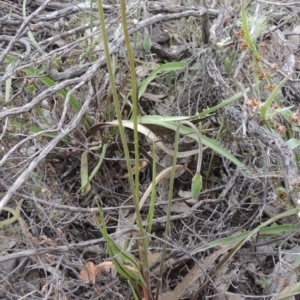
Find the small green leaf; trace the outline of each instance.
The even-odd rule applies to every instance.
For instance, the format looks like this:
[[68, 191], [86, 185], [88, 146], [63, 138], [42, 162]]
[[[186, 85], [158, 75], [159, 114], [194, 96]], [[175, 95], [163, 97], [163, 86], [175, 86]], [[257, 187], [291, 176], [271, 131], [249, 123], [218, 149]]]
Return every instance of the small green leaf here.
[[294, 149], [299, 146], [300, 146], [300, 141], [298, 139], [294, 139], [294, 138], [289, 140], [285, 143], [292, 149]]
[[150, 34], [146, 34], [145, 38], [144, 36], [143, 46], [146, 52], [150, 52], [150, 51], [152, 44], [151, 39], [149, 35]]
[[202, 188], [202, 176], [198, 173], [196, 173], [193, 178], [192, 181], [192, 189], [191, 187], [192, 193], [192, 198], [195, 200], [197, 200], [201, 192]]
[[226, 57], [225, 60], [225, 70], [228, 76], [229, 74], [230, 76], [231, 70], [231, 59], [228, 57]]

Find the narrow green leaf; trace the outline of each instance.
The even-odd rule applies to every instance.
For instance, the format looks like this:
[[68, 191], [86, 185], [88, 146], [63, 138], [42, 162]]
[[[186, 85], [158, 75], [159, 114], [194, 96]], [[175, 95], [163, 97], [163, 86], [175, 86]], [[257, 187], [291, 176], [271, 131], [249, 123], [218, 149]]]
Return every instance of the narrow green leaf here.
[[186, 63], [184, 62], [169, 62], [171, 63], [166, 63], [160, 66], [151, 72], [151, 73], [141, 84], [140, 89], [139, 87], [138, 98], [139, 98], [143, 95], [147, 88], [148, 84], [154, 80], [158, 75], [160, 72], [164, 72], [175, 71], [181, 69], [186, 66]]
[[104, 144], [103, 147], [102, 146], [101, 142], [100, 145], [95, 147], [90, 148], [89, 150], [92, 151], [97, 151], [101, 149], [101, 146], [102, 148], [102, 152], [100, 157], [96, 166], [93, 170], [89, 176], [89, 181], [90, 183], [99, 170], [101, 166], [106, 153], [107, 145], [108, 144]]
[[244, 35], [253, 53], [256, 57], [258, 56], [258, 52], [254, 43], [250, 35], [247, 22], [247, 17], [245, 7], [244, 0], [242, 3], [242, 24], [244, 32]]
[[[147, 240], [147, 247], [149, 246], [150, 242], [150, 235], [152, 231], [153, 220], [155, 211], [156, 195], [156, 163], [153, 163], [152, 166], [152, 187], [150, 204], [149, 211], [147, 217], [147, 224], [146, 231], [149, 235], [149, 237]], [[156, 156], [155, 147], [155, 143], [153, 143], [152, 157], [154, 162], [156, 162]]]
[[[10, 119], [9, 121], [9, 125], [13, 127], [17, 130], [22, 131], [23, 128], [24, 130], [24, 125], [23, 125], [19, 122]], [[29, 129], [29, 134], [33, 134], [38, 133], [44, 131], [45, 131], [45, 129], [35, 126], [30, 126]], [[55, 132], [47, 132], [43, 134], [43, 136], [51, 138], [53, 138], [57, 136], [57, 133]], [[66, 137], [62, 140], [65, 142], [70, 142], [70, 138]]]
[[299, 146], [300, 146], [300, 140], [296, 139], [295, 140], [294, 138], [289, 140], [285, 143], [292, 149], [294, 149]]
[[285, 224], [280, 225], [274, 224], [271, 225], [271, 226], [264, 228], [263, 227], [260, 231], [260, 235], [276, 235], [286, 233], [292, 233], [298, 230], [299, 230], [299, 225]]
[[285, 78], [283, 79], [271, 93], [265, 102], [261, 110], [261, 117], [264, 122], [266, 122], [266, 115], [267, 111], [271, 104], [274, 99], [283, 86], [289, 78], [292, 75], [290, 74]]
[[[207, 146], [217, 152], [221, 155], [228, 159], [240, 168], [248, 170], [250, 173], [250, 169], [246, 169], [245, 165], [234, 156], [215, 142], [207, 137], [203, 135], [201, 135], [203, 144]], [[180, 129], [180, 134], [185, 135], [197, 141], [197, 135], [193, 132], [194, 131], [186, 126], [181, 126]], [[177, 124], [174, 122], [164, 122], [164, 123], [160, 125], [173, 130], [176, 131]], [[158, 124], [158, 123], [159, 122], [155, 123]]]
[[[146, 123], [152, 124], [152, 122], [156, 122], [157, 121], [162, 123], [166, 121], [173, 121], [192, 120], [199, 119], [199, 118], [208, 116], [210, 114], [220, 109], [225, 107], [230, 104], [240, 99], [240, 98], [244, 95], [240, 92], [233, 96], [228, 99], [224, 100], [220, 103], [217, 105], [204, 110], [201, 112], [195, 115], [191, 116], [175, 116], [167, 117], [154, 115], [144, 116], [140, 118], [141, 125], [142, 124], [148, 124]], [[252, 85], [255, 89], [259, 84], [259, 82], [256, 83]], [[248, 92], [250, 91], [250, 88], [246, 88], [245, 91]]]
[[[282, 300], [297, 299], [293, 297], [292, 296], [296, 294], [300, 294], [300, 282], [298, 282], [294, 284], [285, 288], [278, 294], [272, 298], [270, 299], [273, 300]], [[288, 282], [288, 278], [286, 278], [287, 283]]]
[[84, 196], [90, 191], [91, 187], [91, 186], [88, 179], [88, 151], [84, 151], [81, 156], [81, 167], [80, 171], [81, 177], [81, 187], [82, 195]]
[[[31, 31], [29, 30], [27, 33], [28, 36], [33, 45], [42, 53], [43, 53], [43, 51], [38, 44]], [[24, 19], [26, 19], [27, 15], [26, 12], [27, 4], [27, 0], [23, 0], [22, 10]]]
[[49, 129], [50, 125], [49, 120], [48, 121], [47, 117], [45, 117], [42, 107], [39, 105], [38, 104], [35, 108], [36, 111], [38, 116], [39, 116], [48, 127]]
[[[94, 220], [97, 220], [98, 226], [101, 233], [105, 239], [107, 243], [107, 250], [110, 257], [118, 273], [126, 279], [132, 282], [142, 282], [145, 284], [142, 276], [140, 272], [140, 267], [139, 263], [134, 256], [129, 253], [129, 252], [125, 250], [120, 248], [112, 238], [108, 234], [102, 209], [101, 208], [98, 202], [96, 202], [98, 207], [99, 211], [100, 222], [96, 216]], [[125, 263], [127, 263], [134, 268], [137, 272], [131, 270], [126, 267]]]
[[[203, 135], [202, 136], [202, 140], [203, 144], [207, 146], [221, 155], [228, 159], [236, 165], [241, 168], [253, 175], [254, 174], [250, 169], [246, 168], [244, 164], [222, 147], [212, 140]], [[168, 117], [151, 116], [147, 116], [145, 117], [141, 117], [140, 119], [140, 123], [143, 124], [152, 124], [170, 129], [176, 132], [177, 124], [177, 122], [170, 122]], [[186, 135], [191, 138], [197, 141], [198, 141], [198, 138], [194, 131], [186, 126], [181, 126], [179, 131], [181, 135]], [[182, 117], [183, 119], [187, 118], [192, 119], [189, 117]]]
[[290, 233], [294, 232], [299, 231], [299, 225], [275, 225], [268, 227], [264, 227], [282, 218], [292, 215], [296, 215], [300, 210], [299, 208], [298, 208], [282, 213], [270, 219], [256, 228], [252, 232], [247, 232], [233, 236], [219, 239], [207, 244], [203, 246], [197, 247], [190, 252], [190, 256], [207, 250], [215, 247], [224, 245], [229, 244], [235, 242], [239, 242], [251, 236], [255, 233], [259, 233], [260, 235], [264, 235], [279, 234], [284, 232], [286, 233]]

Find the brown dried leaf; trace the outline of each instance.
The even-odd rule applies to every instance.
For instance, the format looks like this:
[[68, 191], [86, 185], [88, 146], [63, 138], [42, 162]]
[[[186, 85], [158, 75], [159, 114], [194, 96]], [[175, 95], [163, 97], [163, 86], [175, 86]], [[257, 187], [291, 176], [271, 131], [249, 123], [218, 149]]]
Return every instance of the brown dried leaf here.
[[83, 269], [80, 272], [80, 276], [82, 280], [83, 280], [85, 284], [87, 284], [91, 282], [95, 285], [96, 277], [100, 272], [101, 270], [101, 268], [96, 267], [93, 262], [87, 262]]
[[137, 66], [136, 69], [136, 75], [139, 77], [144, 77], [148, 75], [152, 72], [155, 67], [149, 64], [148, 65], [144, 64], [144, 65]]
[[[80, 276], [86, 285], [87, 284], [91, 282], [95, 285], [96, 277], [103, 269], [114, 269], [115, 267], [112, 262], [106, 261], [107, 262], [103, 262], [95, 266], [93, 262], [87, 262], [83, 269], [80, 272]], [[138, 269], [137, 271], [134, 267], [127, 265], [125, 265], [128, 269], [134, 272], [138, 273]]]
[[184, 202], [180, 201], [182, 202], [177, 201], [179, 202], [175, 202], [172, 204], [171, 211], [174, 213], [188, 213], [190, 211], [190, 207]]

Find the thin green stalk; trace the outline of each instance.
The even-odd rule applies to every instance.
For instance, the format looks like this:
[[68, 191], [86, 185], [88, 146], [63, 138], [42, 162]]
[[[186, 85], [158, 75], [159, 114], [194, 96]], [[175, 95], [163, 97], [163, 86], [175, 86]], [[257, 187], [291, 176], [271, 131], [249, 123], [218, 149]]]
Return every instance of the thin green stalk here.
[[105, 54], [108, 72], [110, 77], [110, 83], [112, 91], [115, 108], [118, 121], [118, 123], [121, 139], [123, 144], [124, 152], [126, 158], [126, 162], [129, 175], [129, 180], [133, 195], [135, 198], [134, 187], [134, 182], [131, 167], [130, 157], [125, 134], [124, 127], [122, 122], [122, 118], [119, 101], [118, 97], [117, 90], [114, 78], [114, 73], [112, 67], [111, 59], [109, 51], [108, 43], [107, 34], [104, 21], [105, 19], [103, 7], [101, 0], [97, 0], [99, 17], [100, 24], [101, 28]]
[[247, 18], [244, 1], [242, 1], [242, 24], [244, 32], [245, 39], [246, 39], [249, 44], [250, 48], [251, 48], [252, 52], [255, 56], [256, 57], [260, 56], [259, 55], [255, 45], [250, 35], [250, 34], [247, 23]]
[[[199, 175], [200, 175], [202, 159], [202, 141], [201, 136], [196, 126], [189, 121], [180, 121], [177, 125], [175, 137], [174, 152], [170, 182], [168, 197], [167, 218], [165, 230], [164, 241], [161, 260], [160, 269], [160, 278], [162, 281], [162, 276], [164, 263], [166, 255], [166, 247], [167, 243], [166, 241], [169, 234], [170, 223], [171, 209], [173, 194], [175, 174], [177, 157], [178, 150], [179, 136], [179, 130], [181, 125], [186, 125], [190, 127], [194, 131], [197, 136], [198, 148], [198, 159], [196, 173], [193, 179]], [[156, 300], [158, 300], [160, 287], [160, 281], [157, 284], [156, 296]], [[192, 194], [193, 192], [193, 183], [192, 185]], [[202, 177], [200, 182], [202, 183]], [[202, 184], [200, 188], [201, 190]], [[196, 187], [199, 188], [199, 186]]]
[[146, 267], [144, 271], [145, 279], [147, 284], [147, 288], [150, 288], [149, 278], [148, 273], [146, 270], [148, 265], [147, 250], [145, 240], [144, 241], [145, 234], [139, 209], [139, 147], [138, 143], [139, 139], [138, 134], [138, 101], [137, 82], [135, 70], [134, 55], [131, 45], [127, 26], [126, 9], [126, 5], [125, 0], [120, 1], [122, 28], [123, 26], [124, 39], [127, 51], [130, 68], [131, 79], [132, 89], [131, 91], [132, 103], [133, 123], [134, 127], [134, 139], [135, 161], [135, 182], [133, 193], [133, 199], [136, 211], [137, 220], [137, 224], [139, 229], [138, 238], [139, 236], [138, 242], [139, 256], [143, 261], [143, 266]]
[[[44, 53], [43, 51], [34, 37], [34, 35], [33, 35], [31, 30], [30, 29], [27, 33], [28, 36], [30, 40], [39, 52], [42, 54]], [[26, 19], [27, 17], [26, 10], [27, 4], [27, 0], [23, 0], [22, 8], [23, 18]]]
[[[121, 14], [124, 37], [128, 53], [128, 58], [130, 63], [130, 67], [132, 86], [133, 119], [134, 125], [135, 162], [135, 181], [134, 181], [128, 147], [123, 124], [122, 121], [122, 117], [114, 76], [108, 44], [107, 34], [105, 26], [105, 19], [103, 7], [101, 0], [97, 0], [99, 17], [100, 24], [102, 32], [103, 41], [107, 67], [109, 73], [111, 86], [120, 133], [125, 155], [129, 178], [130, 185], [137, 216], [137, 223], [140, 230], [138, 234], [139, 237], [145, 237], [139, 209], [139, 153], [138, 142], [137, 119], [137, 89], [133, 53], [130, 44], [126, 20], [126, 7], [125, 0], [121, 1]], [[147, 266], [148, 261], [146, 248], [143, 239], [138, 239], [138, 246], [140, 258], [145, 257], [143, 266]], [[141, 273], [145, 273], [143, 269]], [[146, 281], [148, 285], [150, 281]]]
[[[223, 130], [224, 120], [224, 116], [222, 116], [221, 121], [220, 127], [217, 133], [216, 140], [216, 142], [218, 142], [222, 131]], [[213, 159], [214, 159], [215, 152], [213, 149], [212, 152], [209, 164], [206, 179], [207, 177], [207, 181], [208, 180], [211, 169]]]
[[[137, 114], [138, 114], [137, 109], [138, 105], [137, 104], [137, 82], [136, 78], [134, 61], [134, 57], [132, 49], [130, 42], [127, 26], [126, 11], [126, 5], [125, 0], [120, 0], [121, 15], [121, 19], [123, 30], [125, 43], [126, 47], [130, 66], [131, 80], [132, 90], [131, 94], [132, 100], [132, 106], [134, 131], [135, 161], [135, 190], [134, 192], [136, 200], [139, 199], [139, 155], [138, 137]], [[138, 209], [138, 200], [136, 203]]]
[[288, 217], [294, 215], [298, 215], [299, 217], [300, 208], [294, 208], [296, 209], [289, 210], [275, 216], [269, 219], [265, 222], [260, 225], [250, 232], [248, 233], [246, 237], [236, 243], [229, 252], [229, 253], [224, 256], [218, 264], [215, 271], [215, 274], [217, 274], [221, 271], [224, 266], [235, 254], [242, 246], [263, 228], [264, 228], [282, 218]]
[[[107, 231], [107, 226], [106, 228], [105, 220], [102, 209], [96, 196], [95, 201], [99, 211], [99, 219], [95, 215], [95, 219], [99, 227], [100, 231], [107, 242], [107, 250], [112, 261], [117, 271], [123, 278], [127, 279], [132, 289], [134, 296], [135, 294], [135, 299], [139, 299], [137, 295], [139, 294], [139, 290], [136, 288], [141, 286], [145, 286], [145, 282], [142, 274], [140, 270], [140, 262], [131, 254], [127, 251], [121, 248], [110, 236]], [[133, 267], [137, 272], [133, 271], [126, 266], [126, 264]]]
[[[152, 222], [154, 217], [156, 198], [156, 162], [155, 143], [153, 143], [153, 150], [152, 154], [153, 162], [154, 162], [152, 168], [152, 185], [151, 198], [149, 210], [147, 218], [147, 226], [146, 230], [148, 234], [150, 234], [152, 230]], [[149, 246], [151, 237], [150, 239], [150, 236], [147, 240], [146, 245], [147, 249]]]

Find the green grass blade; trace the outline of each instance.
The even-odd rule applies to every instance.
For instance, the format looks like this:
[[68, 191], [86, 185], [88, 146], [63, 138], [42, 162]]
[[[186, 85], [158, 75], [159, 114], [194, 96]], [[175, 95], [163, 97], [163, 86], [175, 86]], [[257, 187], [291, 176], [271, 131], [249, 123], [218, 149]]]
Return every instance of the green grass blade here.
[[[19, 122], [18, 122], [14, 120], [9, 120], [9, 125], [11, 126], [15, 129], [20, 131], [21, 133], [23, 129], [24, 131], [24, 125]], [[30, 126], [29, 129], [26, 127], [29, 132], [29, 134], [34, 134], [45, 131], [46, 130], [36, 126]], [[46, 137], [53, 138], [57, 136], [57, 133], [55, 132], [46, 132], [42, 134], [44, 135], [42, 136]], [[61, 141], [68, 142], [70, 142], [70, 138], [66, 137]]]
[[138, 92], [138, 98], [139, 98], [143, 95], [146, 90], [149, 83], [153, 81], [157, 77], [159, 73], [164, 72], [175, 71], [181, 69], [186, 66], [186, 63], [184, 62], [170, 62], [172, 63], [167, 63], [160, 66], [153, 71], [151, 73], [146, 79], [142, 82]]
[[[162, 122], [162, 123], [166, 121], [173, 121], [192, 120], [197, 119], [203, 117], [205, 117], [214, 112], [220, 109], [225, 107], [230, 104], [240, 99], [240, 98], [244, 95], [240, 92], [231, 97], [230, 98], [223, 101], [217, 105], [210, 108], [206, 109], [199, 113], [193, 116], [175, 116], [167, 117], [156, 115], [154, 115], [144, 116], [140, 118], [140, 122], [143, 124], [148, 124], [146, 123], [152, 124], [157, 121]], [[250, 88], [246, 88], [245, 91], [248, 92], [250, 91]], [[254, 84], [255, 87], [258, 84]]]
[[[300, 294], [300, 282], [298, 282], [294, 284], [283, 289], [280, 293], [275, 296], [270, 299], [272, 300], [283, 300], [296, 299], [295, 297], [291, 297]], [[288, 283], [288, 278], [286, 280]]]
[[[203, 246], [198, 247], [190, 251], [190, 255], [193, 255], [197, 253], [205, 251], [212, 248], [236, 242], [239, 242], [246, 238], [251, 234], [253, 234], [253, 232], [247, 232], [233, 236], [228, 237], [219, 239], [207, 244]], [[255, 232], [260, 234], [261, 235], [270, 235], [286, 233], [290, 233], [299, 231], [299, 225], [275, 225], [268, 227], [263, 228], [263, 226], [266, 226], [265, 222], [260, 226], [255, 229]], [[284, 217], [287, 215], [285, 214], [291, 215], [296, 214], [300, 210], [298, 209], [293, 209], [292, 211], [288, 211], [276, 216], [276, 220], [279, 216], [279, 219]], [[274, 219], [272, 218], [266, 222], [268, 222], [268, 224], [267, 225], [271, 223], [272, 223]]]
[[266, 123], [266, 115], [267, 111], [271, 104], [274, 99], [278, 93], [287, 81], [291, 75], [290, 73], [286, 78], [283, 79], [271, 93], [265, 102], [261, 110], [261, 116], [262, 120]]
[[93, 147], [89, 150], [95, 151], [99, 150], [102, 147], [102, 150], [101, 155], [98, 162], [96, 166], [91, 173], [89, 177], [89, 181], [90, 183], [99, 170], [101, 166], [106, 153], [107, 145], [108, 144], [104, 144], [103, 147], [102, 146], [102, 144], [98, 145], [100, 146]]
[[[237, 166], [241, 168], [246, 169], [245, 165], [234, 156], [227, 151], [215, 142], [203, 135], [201, 136], [203, 144], [207, 146], [226, 158], [232, 162]], [[193, 132], [194, 131], [186, 126], [181, 126], [180, 129], [180, 134], [184, 135], [188, 135], [188, 137], [193, 139], [197, 141], [198, 140], [197, 135]], [[154, 124], [159, 125], [176, 131], [177, 126], [177, 123], [173, 122], [158, 122], [158, 121]]]
[[[154, 216], [156, 199], [156, 164], [157, 163], [153, 163], [152, 168], [152, 185], [151, 198], [149, 210], [147, 217], [147, 224], [146, 231], [149, 235], [151, 233], [152, 229], [152, 225]], [[154, 142], [152, 154], [153, 160], [154, 162], [156, 161], [155, 144]], [[147, 243], [147, 247], [148, 247], [150, 242], [150, 238], [148, 238]]]
[[[38, 44], [31, 31], [29, 30], [27, 33], [28, 36], [30, 40], [36, 48], [37, 49], [41, 52], [43, 53], [43, 51]], [[22, 9], [22, 11], [24, 19], [26, 19], [27, 16], [26, 11], [27, 4], [27, 0], [23, 0]]]
[[285, 143], [292, 149], [294, 149], [299, 146], [300, 146], [300, 141], [298, 139], [294, 139], [294, 138], [289, 140]]
[[81, 180], [81, 191], [83, 196], [87, 195], [91, 189], [91, 187], [88, 176], [88, 150], [87, 150], [83, 152], [81, 156], [81, 166], [80, 170]]
[[222, 270], [225, 265], [235, 254], [242, 246], [245, 243], [255, 235], [263, 228], [264, 228], [281, 219], [282, 218], [288, 217], [290, 216], [299, 214], [300, 210], [300, 208], [296, 208], [296, 209], [289, 210], [275, 216], [269, 219], [260, 225], [250, 232], [248, 232], [246, 237], [236, 243], [229, 252], [229, 253], [224, 256], [218, 264], [215, 272], [218, 273]]
[[258, 58], [258, 52], [254, 43], [250, 35], [247, 22], [247, 18], [244, 1], [242, 1], [242, 24], [244, 32], [244, 35], [252, 51], [256, 58], [257, 56]]
[[[105, 218], [104, 217], [103, 212], [98, 202], [96, 202], [99, 212], [100, 222], [96, 216], [95, 219], [97, 221], [99, 229], [101, 233], [105, 239], [107, 243], [107, 247], [108, 253], [118, 273], [123, 277], [131, 282], [143, 282], [144, 284], [143, 278], [140, 272], [141, 267], [139, 263], [134, 256], [127, 251], [120, 248], [113, 239], [109, 236], [105, 222]], [[126, 263], [133, 267], [137, 272], [132, 271], [125, 266], [125, 262]]]

